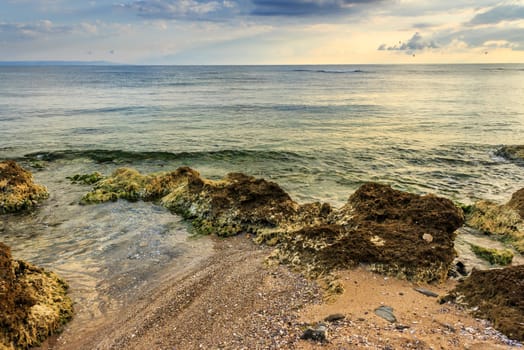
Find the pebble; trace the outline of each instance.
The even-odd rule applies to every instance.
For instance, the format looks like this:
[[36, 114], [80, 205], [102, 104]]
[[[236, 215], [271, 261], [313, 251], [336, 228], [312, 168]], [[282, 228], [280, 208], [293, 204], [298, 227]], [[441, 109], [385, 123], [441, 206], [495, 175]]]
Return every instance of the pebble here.
[[414, 288], [414, 290], [420, 293], [430, 297], [438, 297], [439, 295], [429, 290], [422, 288]]
[[307, 328], [304, 332], [301, 337], [301, 339], [308, 340], [312, 340], [316, 341], [323, 342], [327, 341], [327, 327], [323, 324], [319, 324], [314, 328]]
[[336, 321], [345, 319], [345, 315], [344, 315], [340, 313], [334, 313], [336, 314], [332, 314], [324, 318], [324, 321], [329, 322], [334, 322]]
[[381, 306], [374, 310], [375, 314], [380, 317], [392, 323], [396, 322], [397, 320], [394, 314], [393, 313], [393, 308], [388, 306]]

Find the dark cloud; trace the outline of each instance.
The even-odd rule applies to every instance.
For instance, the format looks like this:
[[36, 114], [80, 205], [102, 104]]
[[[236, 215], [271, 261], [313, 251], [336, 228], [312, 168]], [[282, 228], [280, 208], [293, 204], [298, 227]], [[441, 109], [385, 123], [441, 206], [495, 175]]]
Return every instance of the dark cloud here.
[[435, 49], [439, 47], [434, 41], [425, 41], [417, 31], [407, 42], [400, 42], [396, 45], [390, 46], [383, 44], [379, 46], [378, 50], [399, 51], [404, 51], [409, 54], [413, 53], [414, 51], [428, 49]]
[[254, 7], [250, 14], [257, 16], [288, 16], [292, 17], [315, 16], [332, 15], [343, 14], [354, 10], [356, 5], [361, 5], [377, 3], [383, 0], [293, 0], [289, 1], [269, 0], [253, 0], [252, 3]]
[[278, 17], [300, 17], [337, 16], [354, 12], [367, 4], [381, 3], [386, 0], [293, 0], [289, 1], [275, 0], [147, 0], [139, 0], [122, 3], [117, 7], [131, 11], [142, 17], [164, 19], [195, 19], [214, 20], [229, 19], [235, 16]]
[[499, 23], [503, 21], [511, 21], [524, 19], [524, 6], [514, 5], [505, 5], [501, 6], [495, 7], [485, 12], [477, 14], [468, 24], [472, 25], [491, 24], [495, 24]]
[[234, 9], [237, 6], [235, 1], [221, 0], [153, 0], [143, 1], [141, 0], [120, 4], [118, 8], [129, 10], [141, 17], [156, 19], [185, 19], [196, 20], [200, 19], [211, 20], [218, 20], [222, 15], [231, 14]]

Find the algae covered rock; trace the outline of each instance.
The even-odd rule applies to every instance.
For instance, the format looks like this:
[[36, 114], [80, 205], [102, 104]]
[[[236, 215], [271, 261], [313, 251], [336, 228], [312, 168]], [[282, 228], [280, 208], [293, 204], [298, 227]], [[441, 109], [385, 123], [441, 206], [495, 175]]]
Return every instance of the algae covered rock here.
[[522, 220], [523, 218], [524, 220], [524, 188], [523, 188], [513, 193], [513, 194], [510, 200], [506, 205], [518, 212]]
[[351, 267], [361, 263], [367, 263], [373, 271], [417, 281], [429, 281], [441, 280], [445, 278], [455, 256], [454, 245], [455, 232], [463, 223], [462, 213], [449, 200], [431, 195], [420, 196], [395, 190], [388, 186], [369, 182], [360, 187], [349, 199], [347, 204], [339, 210], [334, 210], [324, 224], [304, 227], [296, 231], [285, 233], [281, 246], [275, 254], [279, 259], [291, 264], [306, 266], [308, 272], [319, 274], [339, 268]]
[[489, 262], [490, 264], [494, 264], [504, 266], [511, 264], [514, 256], [513, 252], [507, 249], [502, 250], [491, 248], [487, 248], [471, 244], [471, 248], [473, 252], [476, 256]]
[[497, 236], [502, 239], [509, 241], [519, 253], [524, 253], [524, 220], [520, 213], [523, 209], [524, 195], [524, 188], [515, 193], [507, 204], [501, 205], [488, 201], [479, 201], [470, 207], [466, 215], [466, 224], [469, 226], [488, 234]]
[[216, 181], [202, 178], [198, 172], [188, 167], [182, 167], [172, 172], [147, 175], [143, 175], [134, 169], [122, 168], [117, 170], [109, 177], [98, 181], [93, 190], [85, 195], [82, 200], [83, 203], [96, 203], [120, 199], [134, 200], [157, 201], [174, 212], [192, 221], [194, 228], [200, 233], [213, 233], [223, 236], [235, 235], [241, 232], [254, 232], [263, 227], [273, 227], [293, 216], [299, 207], [278, 184], [239, 173], [228, 174], [224, 179]]
[[0, 348], [15, 349], [20, 348], [24, 349], [36, 345], [48, 336], [60, 330], [61, 326], [72, 317], [72, 300], [66, 295], [67, 289], [66, 283], [53, 273], [25, 262], [12, 259], [9, 247], [0, 242]]
[[431, 195], [420, 196], [395, 190], [388, 186], [372, 183], [364, 185], [353, 194], [346, 205], [339, 209], [334, 209], [327, 203], [308, 203], [300, 206], [276, 183], [239, 173], [232, 173], [217, 181], [206, 179], [193, 169], [184, 166], [172, 172], [144, 175], [135, 170], [124, 168], [116, 170], [113, 175], [96, 183], [93, 190], [84, 196], [83, 203], [94, 203], [120, 199], [157, 201], [174, 212], [191, 221], [196, 232], [224, 236], [246, 233], [254, 233], [256, 242], [276, 246], [274, 257], [279, 261], [293, 265], [313, 275], [328, 273], [333, 269], [351, 267], [361, 263], [369, 264], [375, 271], [419, 281], [432, 281], [444, 278], [455, 256], [453, 247], [454, 231], [463, 224], [462, 211], [456, 208], [451, 201]]
[[23, 168], [14, 161], [0, 161], [0, 214], [15, 212], [32, 208], [40, 201], [48, 197], [48, 193], [46, 187], [41, 185], [35, 184], [31, 173]]
[[98, 172], [94, 172], [90, 174], [77, 174], [65, 178], [69, 180], [74, 184], [80, 183], [81, 184], [92, 185], [98, 182], [103, 179], [103, 175]]
[[497, 150], [496, 154], [501, 157], [505, 158], [516, 163], [520, 165], [524, 165], [524, 145], [506, 145]]
[[256, 233], [263, 228], [274, 228], [287, 221], [297, 213], [298, 206], [282, 188], [276, 183], [238, 173], [231, 173], [219, 181], [204, 180], [200, 177], [193, 176], [189, 178], [185, 187], [173, 192], [162, 199], [163, 205], [189, 219], [193, 219], [193, 225], [201, 232], [207, 233], [212, 232], [222, 236], [236, 235], [242, 232], [251, 232]]
[[469, 277], [467, 278], [453, 290], [451, 294], [456, 300], [466, 304], [475, 311], [476, 316], [486, 318], [492, 322], [495, 328], [506, 334], [509, 338], [524, 341], [524, 265], [519, 265], [505, 268], [482, 271], [474, 269]]

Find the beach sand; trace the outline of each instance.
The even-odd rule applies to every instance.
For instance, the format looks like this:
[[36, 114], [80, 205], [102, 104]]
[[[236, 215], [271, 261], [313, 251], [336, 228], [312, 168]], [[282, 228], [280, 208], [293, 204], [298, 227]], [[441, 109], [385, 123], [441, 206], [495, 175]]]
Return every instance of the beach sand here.
[[[77, 327], [74, 319], [61, 335], [52, 337], [38, 349], [287, 349], [504, 349], [510, 347], [504, 343], [504, 338], [484, 321], [476, 320], [460, 307], [448, 304], [440, 305], [435, 297], [429, 297], [414, 290], [418, 286], [410, 282], [382, 276], [367, 271], [362, 267], [337, 273], [346, 291], [342, 294], [326, 300], [316, 282], [307, 279], [283, 266], [268, 266], [264, 262], [271, 249], [252, 244], [250, 237], [244, 235], [225, 239], [213, 238], [215, 247], [213, 255], [184, 272], [170, 266], [157, 281], [137, 291], [136, 296], [115, 312], [108, 313], [104, 319], [88, 327]], [[305, 329], [334, 313], [344, 314], [345, 319], [326, 324], [328, 329], [328, 342], [322, 343], [299, 339]], [[374, 314], [374, 310], [383, 304], [393, 308], [398, 323], [390, 323]], [[445, 284], [420, 286], [441, 295], [452, 289], [455, 282], [449, 281]]]

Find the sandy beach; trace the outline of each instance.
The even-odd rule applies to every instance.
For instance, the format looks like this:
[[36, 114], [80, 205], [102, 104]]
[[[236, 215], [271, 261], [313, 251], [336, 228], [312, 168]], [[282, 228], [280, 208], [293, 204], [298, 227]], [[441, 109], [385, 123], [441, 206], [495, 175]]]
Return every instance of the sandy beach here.
[[[318, 284], [283, 266], [269, 266], [264, 262], [271, 249], [253, 244], [249, 236], [243, 235], [225, 239], [213, 238], [215, 250], [212, 256], [187, 271], [178, 271], [173, 268], [166, 269], [161, 279], [139, 291], [135, 299], [93, 326], [79, 329], [73, 319], [62, 334], [51, 338], [38, 349], [291, 349], [500, 349], [511, 348], [506, 339], [485, 321], [476, 319], [463, 309], [453, 304], [440, 305], [435, 297], [429, 297], [413, 289], [420, 286], [441, 296], [454, 287], [455, 281], [434, 285], [419, 285], [403, 280], [385, 277], [368, 271], [362, 267], [337, 272], [344, 289], [343, 294], [326, 298]], [[327, 343], [299, 339], [306, 328], [319, 322], [325, 322], [328, 332]], [[373, 311], [381, 305], [393, 307], [397, 322], [391, 323], [377, 316]], [[323, 321], [328, 315], [341, 314], [346, 318], [333, 322]]]

